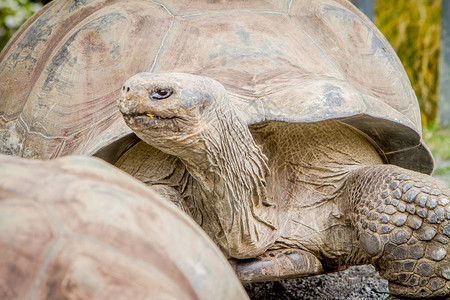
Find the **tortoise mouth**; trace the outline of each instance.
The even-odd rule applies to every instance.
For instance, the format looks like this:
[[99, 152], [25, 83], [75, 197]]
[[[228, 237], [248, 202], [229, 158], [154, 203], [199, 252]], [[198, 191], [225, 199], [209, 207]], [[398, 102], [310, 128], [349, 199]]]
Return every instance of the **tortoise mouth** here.
[[179, 119], [179, 117], [175, 116], [164, 116], [156, 114], [152, 112], [147, 112], [143, 113], [138, 113], [124, 114], [122, 115], [126, 118], [142, 118], [147, 119], [145, 118], [160, 120], [164, 120]]
[[123, 114], [124, 119], [129, 127], [133, 129], [164, 129], [174, 131], [179, 131], [178, 121], [182, 120], [182, 118], [175, 116], [166, 116], [158, 115], [152, 112], [144, 112], [146, 113], [141, 113]]

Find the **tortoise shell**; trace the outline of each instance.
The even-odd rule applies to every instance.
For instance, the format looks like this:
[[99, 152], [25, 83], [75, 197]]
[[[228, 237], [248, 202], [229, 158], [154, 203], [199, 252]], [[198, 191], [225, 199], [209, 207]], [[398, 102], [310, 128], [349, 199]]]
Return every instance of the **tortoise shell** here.
[[210, 299], [212, 294], [217, 299], [248, 299], [244, 289], [225, 258], [220, 251], [193, 220], [137, 180], [97, 159], [89, 157], [67, 157], [49, 161], [36, 161], [15, 157], [0, 155], [0, 249], [2, 256], [0, 267], [3, 283], [0, 287], [0, 299]]
[[212, 77], [225, 86], [234, 104], [240, 109], [249, 125], [269, 120], [302, 123], [337, 119], [363, 132], [378, 149], [385, 162], [430, 174], [434, 166], [432, 156], [421, 139], [421, 123], [418, 103], [402, 65], [387, 41], [371, 22], [346, 0], [237, 1], [176, 0], [144, 1], [99, 0], [87, 1], [60, 0], [51, 2], [24, 24], [0, 55], [0, 139], [2, 152], [26, 157], [49, 158], [71, 154], [97, 155], [113, 163], [136, 138], [125, 125], [116, 106], [119, 90], [126, 79], [137, 72], [181, 72]]

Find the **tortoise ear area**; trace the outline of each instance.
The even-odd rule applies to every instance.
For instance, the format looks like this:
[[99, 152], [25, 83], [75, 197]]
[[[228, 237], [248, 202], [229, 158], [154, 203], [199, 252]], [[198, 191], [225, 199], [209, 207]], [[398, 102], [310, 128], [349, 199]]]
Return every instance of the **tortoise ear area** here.
[[211, 96], [207, 93], [205, 93], [197, 89], [186, 88], [188, 89], [182, 89], [180, 96], [180, 101], [182, 105], [186, 108], [192, 108], [197, 107], [201, 108], [200, 114], [201, 113], [202, 113], [205, 108], [211, 101]]

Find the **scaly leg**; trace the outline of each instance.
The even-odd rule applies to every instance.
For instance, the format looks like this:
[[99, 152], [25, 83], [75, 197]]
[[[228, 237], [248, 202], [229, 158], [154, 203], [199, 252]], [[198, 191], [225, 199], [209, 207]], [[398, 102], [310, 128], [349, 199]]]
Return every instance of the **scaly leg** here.
[[411, 297], [428, 297], [450, 295], [450, 190], [441, 182], [427, 175], [415, 172], [391, 165], [380, 165], [360, 168], [353, 171], [348, 179], [346, 187], [353, 213], [352, 218], [357, 239], [366, 256], [379, 271], [381, 276], [389, 280], [390, 293]]

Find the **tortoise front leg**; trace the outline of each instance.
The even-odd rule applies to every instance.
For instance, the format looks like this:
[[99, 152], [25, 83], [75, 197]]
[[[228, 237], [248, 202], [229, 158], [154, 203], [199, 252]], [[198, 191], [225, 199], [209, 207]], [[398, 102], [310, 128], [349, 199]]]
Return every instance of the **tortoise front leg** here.
[[242, 283], [245, 283], [267, 281], [287, 279], [321, 274], [324, 272], [323, 267], [319, 259], [309, 252], [297, 249], [281, 249], [268, 251], [261, 255], [255, 258], [242, 260], [234, 259], [229, 259], [230, 262]]
[[381, 276], [388, 280], [391, 293], [411, 297], [430, 297], [450, 295], [450, 203], [450, 190], [439, 181], [429, 176], [391, 165], [380, 165], [361, 168], [351, 172], [347, 182], [346, 191], [353, 212], [352, 216], [356, 238], [367, 257], [379, 271]]

